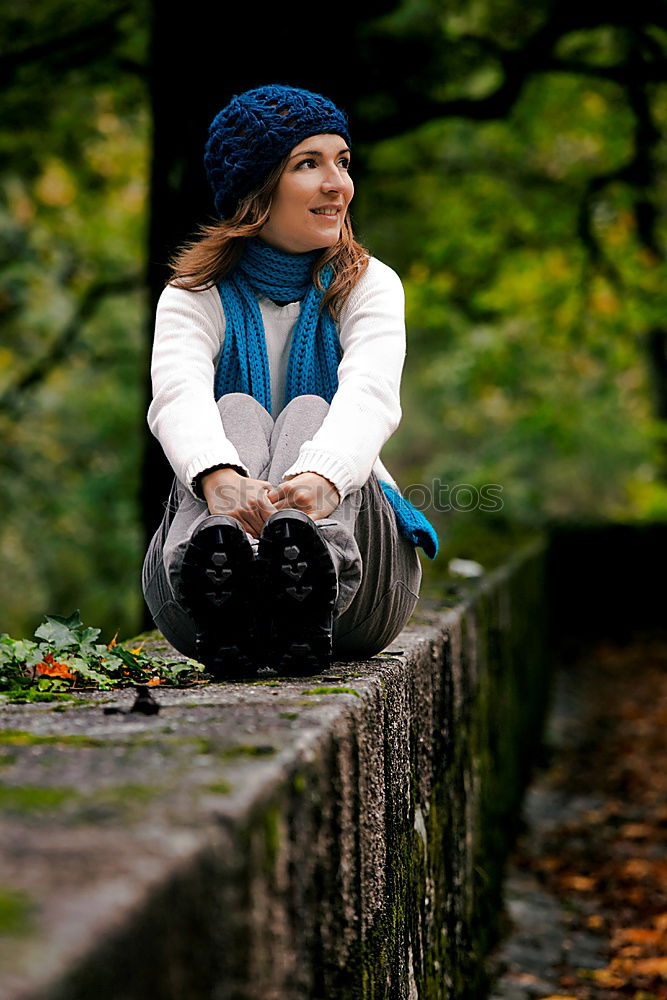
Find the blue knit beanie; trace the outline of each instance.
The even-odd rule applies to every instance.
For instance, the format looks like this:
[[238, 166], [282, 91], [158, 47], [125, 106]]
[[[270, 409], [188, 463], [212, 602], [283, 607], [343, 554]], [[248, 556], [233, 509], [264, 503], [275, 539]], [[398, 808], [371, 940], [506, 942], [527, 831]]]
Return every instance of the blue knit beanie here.
[[273, 167], [297, 145], [307, 137], [319, 134], [338, 134], [350, 145], [347, 118], [333, 103], [322, 95], [298, 88], [273, 84], [254, 89], [235, 96], [216, 116], [210, 125], [204, 160], [207, 175], [214, 193], [216, 210], [222, 219], [233, 215], [240, 199], [258, 187]]

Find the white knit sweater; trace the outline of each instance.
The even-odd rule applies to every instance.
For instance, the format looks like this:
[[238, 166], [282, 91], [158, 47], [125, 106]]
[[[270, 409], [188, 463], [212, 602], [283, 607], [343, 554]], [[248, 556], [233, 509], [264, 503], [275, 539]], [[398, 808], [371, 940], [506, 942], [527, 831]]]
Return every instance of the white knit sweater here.
[[[306, 471], [317, 472], [335, 484], [342, 498], [364, 485], [372, 471], [395, 487], [396, 483], [378, 458], [380, 450], [401, 422], [400, 384], [406, 349], [403, 288], [397, 273], [376, 258], [370, 258], [369, 266], [345, 302], [337, 326], [343, 354], [338, 369], [339, 384], [329, 410], [316, 434], [302, 445], [296, 462], [285, 472], [285, 479]], [[224, 341], [225, 319], [217, 287], [191, 292], [167, 285], [158, 302], [152, 364], [153, 399], [148, 412], [148, 426], [159, 441], [177, 477], [192, 493], [196, 475], [218, 464], [233, 464], [251, 475], [226, 435], [213, 394], [214, 369]], [[282, 410], [292, 332], [301, 306], [298, 302], [280, 306], [261, 296], [258, 300], [264, 325], [270, 373], [273, 418]]]

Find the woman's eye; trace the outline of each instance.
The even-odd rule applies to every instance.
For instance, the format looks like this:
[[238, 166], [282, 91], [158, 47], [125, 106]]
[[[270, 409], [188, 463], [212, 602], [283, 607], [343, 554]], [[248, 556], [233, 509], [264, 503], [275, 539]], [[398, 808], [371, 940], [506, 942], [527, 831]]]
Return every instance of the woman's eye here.
[[[299, 162], [297, 165], [297, 169], [301, 169], [303, 167], [309, 166], [317, 167], [317, 162], [313, 158], [309, 158]], [[339, 160], [339, 164], [346, 170], [348, 170], [350, 166], [350, 160], [348, 157], [344, 157]]]

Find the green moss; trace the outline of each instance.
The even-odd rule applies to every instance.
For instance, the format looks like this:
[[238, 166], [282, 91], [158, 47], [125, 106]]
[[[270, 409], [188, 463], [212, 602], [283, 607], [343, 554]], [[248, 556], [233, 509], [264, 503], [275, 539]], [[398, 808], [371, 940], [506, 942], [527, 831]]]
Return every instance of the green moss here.
[[156, 629], [147, 631], [122, 641], [123, 646], [130, 648], [134, 648], [138, 645], [145, 642], [159, 642], [163, 644], [167, 644], [166, 640], [160, 631]]
[[12, 693], [3, 700], [8, 704], [16, 705], [23, 704], [32, 704], [50, 702], [58, 702], [69, 701], [71, 696], [63, 693], [46, 691], [31, 688], [17, 693]]
[[[85, 821], [87, 813], [91, 810], [95, 813], [99, 808], [123, 811], [136, 804], [145, 804], [163, 791], [159, 786], [127, 783], [84, 792], [72, 787], [28, 785], [16, 786], [7, 785], [0, 787], [0, 810], [25, 814], [47, 812], [74, 805], [76, 813]], [[72, 810], [68, 808], [68, 817]]]
[[0, 744], [15, 746], [24, 746], [54, 744], [60, 744], [81, 747], [92, 747], [109, 746], [109, 741], [78, 734], [62, 735], [40, 735], [25, 731], [17, 730], [0, 730]]
[[153, 799], [162, 792], [162, 787], [154, 785], [144, 785], [136, 783], [127, 783], [122, 785], [108, 787], [86, 795], [85, 799], [89, 802], [97, 802], [121, 806], [130, 802], [145, 803]]
[[293, 777], [292, 782], [292, 787], [295, 792], [300, 795], [304, 793], [307, 787], [307, 783], [306, 779], [304, 775], [300, 773], [296, 773]]
[[219, 781], [217, 782], [211, 783], [204, 786], [207, 791], [216, 794], [225, 795], [230, 794], [233, 790], [233, 786], [229, 783], [225, 781]]
[[15, 935], [24, 934], [32, 928], [32, 917], [35, 907], [33, 901], [26, 893], [13, 889], [0, 887], [0, 934]]
[[273, 871], [278, 854], [280, 842], [280, 813], [279, 809], [275, 804], [265, 809], [262, 819], [263, 823], [265, 842], [269, 871]]
[[352, 688], [346, 687], [316, 687], [318, 688], [309, 689], [302, 691], [302, 695], [321, 695], [341, 693], [350, 694], [360, 697], [359, 692]]
[[16, 762], [17, 758], [17, 754], [11, 753], [0, 752], [0, 767], [10, 766]]
[[95, 700], [83, 698], [68, 697], [67, 698], [68, 704], [60, 704], [55, 706], [50, 710], [53, 712], [65, 712], [70, 710], [71, 708], [83, 705], [90, 706], [97, 706], [109, 703], [113, 699]]
[[299, 716], [299, 712], [282, 712], [278, 714], [280, 718], [291, 720], [297, 719]]
[[274, 747], [265, 745], [241, 744], [236, 746], [219, 750], [217, 751], [219, 755], [224, 758], [234, 758], [243, 756], [254, 757], [265, 757], [274, 754], [276, 751]]
[[49, 810], [56, 808], [69, 798], [77, 797], [77, 793], [72, 789], [63, 787], [35, 786], [8, 786], [0, 787], [0, 809], [11, 811], [29, 812]]

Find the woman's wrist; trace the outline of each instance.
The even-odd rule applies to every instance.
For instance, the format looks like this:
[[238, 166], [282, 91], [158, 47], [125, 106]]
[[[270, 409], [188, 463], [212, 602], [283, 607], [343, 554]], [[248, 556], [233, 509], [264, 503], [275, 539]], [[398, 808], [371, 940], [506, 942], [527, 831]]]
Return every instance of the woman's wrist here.
[[337, 504], [341, 502], [341, 493], [337, 486], [329, 479], [321, 473], [311, 470], [307, 470], [299, 473], [294, 473], [285, 478], [283, 481], [288, 482], [300, 476], [308, 475], [315, 476], [324, 484], [322, 488], [331, 496], [335, 496]]
[[205, 494], [205, 486], [213, 481], [210, 477], [215, 477], [215, 482], [233, 482], [238, 478], [245, 478], [245, 473], [236, 467], [229, 465], [219, 465], [204, 470], [196, 476], [193, 482], [193, 490], [200, 499], [206, 499]]

